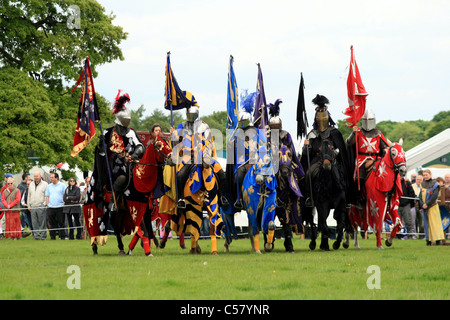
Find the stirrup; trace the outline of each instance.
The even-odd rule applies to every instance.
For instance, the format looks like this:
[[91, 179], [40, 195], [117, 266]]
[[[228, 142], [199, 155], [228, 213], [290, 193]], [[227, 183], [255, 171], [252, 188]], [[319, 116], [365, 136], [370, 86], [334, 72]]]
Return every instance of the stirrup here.
[[314, 206], [311, 198], [309, 197], [307, 197], [305, 201], [306, 208], [307, 207], [312, 207]]
[[280, 208], [284, 208], [285, 207], [285, 203], [280, 199], [277, 197], [275, 200], [275, 202], [276, 206]]
[[236, 202], [234, 204], [235, 209], [239, 210], [243, 210], [244, 208], [243, 204], [242, 199], [238, 199], [240, 200], [236, 200]]
[[179, 199], [177, 203], [177, 208], [180, 209], [186, 209], [186, 203], [184, 199]]
[[114, 205], [114, 202], [110, 202], [108, 206], [109, 211], [113, 213], [117, 213], [118, 212], [118, 208]]
[[229, 204], [229, 203], [226, 197], [222, 195], [222, 196], [219, 197], [219, 205], [222, 206], [228, 206]]

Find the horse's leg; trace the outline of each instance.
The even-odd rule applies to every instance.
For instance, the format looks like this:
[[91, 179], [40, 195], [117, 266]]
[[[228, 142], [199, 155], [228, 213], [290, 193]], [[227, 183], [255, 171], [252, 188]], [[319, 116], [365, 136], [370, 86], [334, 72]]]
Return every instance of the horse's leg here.
[[401, 230], [402, 225], [401, 221], [399, 217], [397, 217], [395, 221], [395, 223], [390, 234], [387, 238], [385, 242], [386, 246], [390, 247], [391, 246], [392, 246], [393, 239], [395, 239], [396, 235], [397, 234], [399, 230]]
[[201, 254], [201, 249], [198, 243], [198, 241], [191, 233], [191, 245], [190, 254]]
[[345, 199], [345, 194], [343, 193], [341, 197], [339, 203], [334, 212], [334, 217], [337, 222], [337, 227], [336, 231], [337, 233], [336, 240], [333, 244], [333, 249], [337, 250], [339, 248], [343, 238], [345, 219], [346, 212]]
[[92, 244], [92, 246], [93, 254], [96, 255], [98, 254], [98, 249], [97, 244], [93, 243], [95, 244]]
[[212, 255], [218, 255], [217, 244], [217, 239], [215, 233], [214, 227], [210, 222], [210, 229], [211, 247], [211, 251]]
[[376, 229], [376, 233], [377, 245], [378, 249], [384, 249], [382, 245], [381, 240], [382, 234], [381, 229], [380, 227], [377, 231]]
[[252, 249], [253, 252], [257, 251], [255, 249], [255, 242], [253, 234], [253, 229], [252, 225], [250, 221], [248, 221], [249, 225], [248, 226], [248, 233]]
[[360, 249], [360, 248], [358, 240], [358, 228], [355, 228], [354, 231], [354, 247], [358, 249]]
[[286, 252], [295, 253], [293, 246], [292, 239], [292, 230], [291, 230], [289, 225], [284, 222], [282, 228], [283, 226], [283, 231], [285, 239], [284, 244]]
[[316, 246], [316, 236], [317, 238], [316, 230], [314, 225], [313, 212], [313, 208], [304, 206], [302, 209], [305, 214], [305, 220], [308, 225], [309, 223], [310, 229], [310, 236], [311, 240], [309, 244], [310, 251], [311, 250], [315, 250]]
[[260, 248], [259, 237], [259, 233], [258, 233], [254, 235], [253, 234], [253, 238], [254, 252], [260, 254], [261, 254]]
[[350, 230], [346, 230], [344, 233], [344, 235], [343, 248], [347, 249], [349, 248], [350, 234]]
[[112, 211], [111, 214], [111, 221], [114, 229], [114, 233], [116, 236], [118, 246], [119, 250], [118, 255], [122, 255], [120, 256], [126, 255], [125, 250], [124, 252], [124, 247], [121, 234], [121, 228], [123, 219], [123, 215], [124, 216], [122, 212], [124, 210], [119, 209], [118, 211]]
[[[185, 242], [185, 234], [183, 233], [182, 232], [179, 236], [179, 242], [181, 249], [186, 249]], [[169, 229], [170, 231], [170, 228]]]
[[318, 205], [317, 203], [318, 219], [318, 224], [319, 232], [321, 232], [321, 240], [320, 249], [326, 251], [330, 251], [328, 242], [329, 236], [329, 232], [328, 227], [326, 221], [329, 211], [328, 207], [326, 203], [319, 203]]
[[265, 243], [265, 251], [269, 252], [273, 250], [274, 246], [274, 241], [275, 225], [274, 221], [275, 217], [275, 209], [270, 209], [276, 206], [276, 192], [269, 190], [269, 196], [265, 199], [263, 209], [262, 217], [264, 226], [267, 222], [267, 243]]
[[167, 244], [168, 237], [170, 233], [171, 229], [169, 223], [171, 222], [169, 221], [164, 228], [164, 235], [160, 242], [159, 248], [165, 248], [166, 242]]
[[191, 234], [191, 243], [190, 248], [191, 246], [190, 253], [191, 254], [196, 254], [197, 252], [196, 253], [196, 248], [197, 244], [193, 236]]

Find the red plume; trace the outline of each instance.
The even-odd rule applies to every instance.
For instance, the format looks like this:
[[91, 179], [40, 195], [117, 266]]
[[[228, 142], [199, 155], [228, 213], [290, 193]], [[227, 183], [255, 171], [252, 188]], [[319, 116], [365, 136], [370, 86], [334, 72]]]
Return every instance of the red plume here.
[[122, 91], [120, 89], [115, 99], [115, 104], [114, 104], [112, 113], [115, 114], [124, 109], [125, 109], [125, 104], [129, 102], [130, 102], [130, 97], [128, 93], [121, 95]]

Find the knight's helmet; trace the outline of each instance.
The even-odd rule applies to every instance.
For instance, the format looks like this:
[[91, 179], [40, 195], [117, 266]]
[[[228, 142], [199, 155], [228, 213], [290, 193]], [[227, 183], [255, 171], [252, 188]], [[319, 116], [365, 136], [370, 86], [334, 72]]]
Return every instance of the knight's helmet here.
[[199, 107], [196, 105], [192, 106], [191, 106], [187, 108], [186, 109], [186, 118], [188, 122], [193, 122], [198, 119], [199, 119]]
[[317, 106], [315, 109], [316, 113], [315, 114], [315, 120], [313, 124], [313, 128], [318, 130], [322, 132], [326, 130], [330, 125], [335, 125], [334, 121], [332, 120], [330, 115], [328, 111], [328, 108], [329, 100], [324, 96], [317, 94], [315, 98], [311, 101]]
[[130, 102], [130, 97], [128, 93], [124, 93], [123, 90], [118, 89], [120, 90], [119, 91], [116, 97], [112, 112], [116, 115], [116, 119], [113, 121], [117, 124], [124, 127], [128, 127], [131, 119], [131, 113], [130, 109], [125, 106]]
[[279, 116], [280, 110], [280, 106], [279, 106], [282, 101], [281, 99], [277, 99], [274, 104], [269, 104], [269, 113], [271, 117], [269, 121], [270, 130], [271, 129], [276, 129], [281, 130], [282, 128], [282, 121], [280, 117]]
[[258, 92], [255, 92], [248, 94], [248, 90], [244, 89], [241, 93], [240, 100], [241, 100], [240, 104], [242, 109], [239, 113], [239, 121], [238, 126], [242, 128], [248, 127], [249, 126], [253, 126], [253, 118], [252, 114], [254, 109], [254, 103]]
[[361, 119], [361, 127], [366, 131], [370, 131], [376, 128], [376, 120], [374, 112], [370, 109], [366, 109], [364, 114]]

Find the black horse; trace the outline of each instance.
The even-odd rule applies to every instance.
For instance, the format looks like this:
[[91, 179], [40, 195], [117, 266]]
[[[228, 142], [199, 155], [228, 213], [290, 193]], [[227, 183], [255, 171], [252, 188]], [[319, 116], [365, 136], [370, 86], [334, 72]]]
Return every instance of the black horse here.
[[[314, 205], [316, 207], [318, 216], [318, 230], [321, 234], [321, 239], [320, 250], [330, 251], [328, 241], [330, 234], [330, 230], [327, 224], [327, 219], [330, 213], [330, 209], [334, 209], [333, 217], [337, 223], [337, 235], [336, 240], [333, 244], [333, 249], [338, 250], [342, 241], [344, 229], [348, 221], [346, 207], [346, 184], [345, 169], [341, 163], [336, 160], [339, 150], [334, 148], [332, 142], [327, 139], [323, 139], [320, 149], [320, 158], [313, 170], [311, 170], [311, 183], [312, 187], [311, 194]], [[311, 250], [315, 250], [316, 244], [317, 232], [313, 226], [311, 229], [311, 241], [309, 246]], [[312, 225], [312, 207], [305, 207], [306, 221]]]

